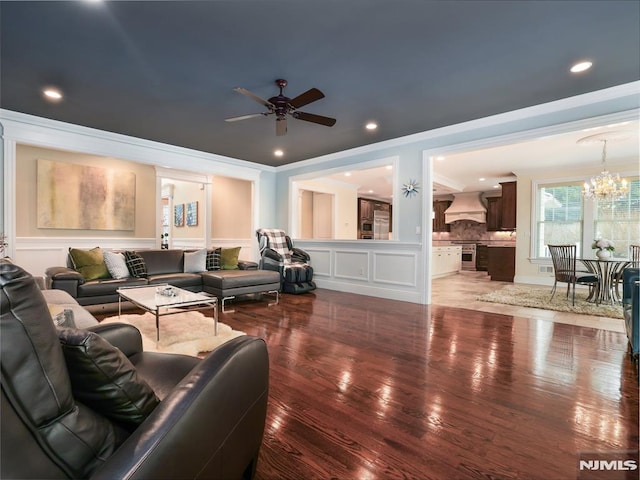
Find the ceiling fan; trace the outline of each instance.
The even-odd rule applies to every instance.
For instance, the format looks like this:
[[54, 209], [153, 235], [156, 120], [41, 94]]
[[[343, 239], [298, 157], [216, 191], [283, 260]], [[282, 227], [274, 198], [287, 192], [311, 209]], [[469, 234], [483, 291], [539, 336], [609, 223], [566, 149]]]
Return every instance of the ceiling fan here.
[[283, 95], [283, 90], [287, 85], [287, 81], [283, 79], [279, 79], [275, 81], [280, 91], [279, 95], [270, 98], [266, 100], [243, 88], [235, 88], [234, 90], [264, 105], [269, 110], [266, 112], [252, 114], [224, 119], [228, 122], [232, 122], [261, 116], [276, 115], [276, 135], [281, 136], [287, 134], [287, 114], [297, 119], [331, 127], [336, 123], [336, 119], [324, 116], [298, 111], [299, 108], [316, 101], [324, 98], [324, 94], [316, 88], [312, 88], [292, 99]]

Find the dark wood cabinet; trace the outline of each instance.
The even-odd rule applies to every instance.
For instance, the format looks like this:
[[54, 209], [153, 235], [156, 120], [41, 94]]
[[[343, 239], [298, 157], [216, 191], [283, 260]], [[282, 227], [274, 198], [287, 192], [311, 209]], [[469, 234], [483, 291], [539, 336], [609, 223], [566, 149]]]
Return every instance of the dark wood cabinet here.
[[492, 281], [498, 281], [513, 282], [515, 274], [515, 247], [503, 246], [488, 246], [489, 259], [488, 272]]
[[476, 250], [476, 270], [481, 271], [487, 271], [489, 262], [489, 253], [487, 245], [477, 245]]
[[445, 223], [445, 212], [449, 207], [451, 205], [451, 201], [445, 201], [433, 201], [433, 210], [434, 214], [433, 223], [433, 232], [450, 232], [450, 225]]
[[487, 208], [486, 227], [487, 231], [497, 231], [501, 230], [502, 220], [502, 197], [487, 197]]
[[358, 198], [358, 217], [360, 222], [367, 220], [373, 220], [374, 202], [368, 199]]
[[501, 230], [516, 230], [517, 193], [517, 182], [513, 181], [514, 182], [507, 182], [501, 183], [502, 189], [502, 207]]

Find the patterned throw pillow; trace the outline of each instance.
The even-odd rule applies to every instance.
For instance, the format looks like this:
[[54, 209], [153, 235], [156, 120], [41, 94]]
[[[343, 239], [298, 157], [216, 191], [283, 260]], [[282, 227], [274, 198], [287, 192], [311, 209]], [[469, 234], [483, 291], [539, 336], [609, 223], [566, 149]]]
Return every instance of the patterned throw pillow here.
[[117, 279], [130, 278], [130, 273], [127, 266], [125, 258], [123, 253], [116, 252], [104, 251], [103, 253], [104, 257], [104, 261], [110, 274], [112, 278]]
[[207, 251], [206, 262], [206, 270], [210, 271], [221, 270], [221, 247], [215, 249]]
[[139, 278], [147, 278], [147, 271], [146, 264], [143, 258], [138, 254], [134, 252], [128, 251], [124, 252], [125, 261], [131, 276]]

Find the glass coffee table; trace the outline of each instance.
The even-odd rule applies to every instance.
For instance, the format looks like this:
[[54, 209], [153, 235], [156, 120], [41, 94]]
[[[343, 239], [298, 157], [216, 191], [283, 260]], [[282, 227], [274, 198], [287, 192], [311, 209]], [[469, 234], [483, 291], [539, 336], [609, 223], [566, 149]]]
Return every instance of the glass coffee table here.
[[214, 316], [214, 335], [218, 335], [218, 299], [203, 293], [196, 293], [166, 284], [159, 285], [136, 287], [124, 287], [116, 290], [119, 295], [118, 312], [119, 317], [121, 313], [121, 303], [123, 299], [131, 302], [140, 308], [155, 315], [157, 336], [159, 342], [159, 317], [181, 313], [188, 311], [197, 311], [212, 308]]

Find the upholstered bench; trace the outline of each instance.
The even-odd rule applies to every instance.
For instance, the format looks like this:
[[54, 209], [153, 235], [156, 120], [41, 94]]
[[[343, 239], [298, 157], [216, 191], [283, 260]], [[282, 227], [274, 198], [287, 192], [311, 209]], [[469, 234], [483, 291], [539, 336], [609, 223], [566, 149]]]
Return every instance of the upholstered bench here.
[[202, 290], [217, 297], [221, 300], [222, 311], [225, 312], [225, 302], [234, 298], [238, 295], [261, 293], [275, 294], [277, 304], [279, 299], [278, 293], [280, 288], [280, 276], [279, 272], [266, 270], [222, 270], [218, 271], [209, 271], [201, 273], [202, 279]]

